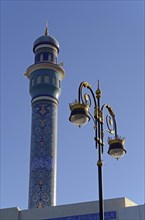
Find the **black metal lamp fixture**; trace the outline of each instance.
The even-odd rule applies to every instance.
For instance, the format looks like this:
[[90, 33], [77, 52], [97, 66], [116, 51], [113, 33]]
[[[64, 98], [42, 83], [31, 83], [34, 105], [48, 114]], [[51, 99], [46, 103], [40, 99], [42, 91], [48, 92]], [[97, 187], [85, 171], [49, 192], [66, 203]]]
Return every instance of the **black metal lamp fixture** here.
[[73, 103], [75, 104], [70, 104], [71, 114], [69, 120], [74, 124], [78, 126], [84, 125], [87, 124], [90, 119], [88, 112], [89, 110], [89, 106], [87, 104], [81, 103], [83, 104], [79, 103]]
[[108, 150], [108, 154], [118, 160], [120, 157], [125, 156], [123, 155], [127, 152], [126, 151], [124, 147], [125, 139], [118, 138], [114, 139], [112, 139], [108, 138], [109, 149]]
[[[102, 174], [102, 170], [103, 162], [101, 157], [104, 151], [104, 140], [103, 142], [104, 136], [104, 112], [103, 114], [105, 107], [108, 111], [109, 115], [106, 116], [106, 122], [107, 130], [110, 134], [114, 134], [113, 138], [109, 137], [108, 140], [109, 147], [108, 154], [118, 160], [121, 157], [126, 153], [126, 151], [124, 147], [125, 142], [125, 138], [122, 138], [118, 136], [117, 131], [117, 126], [115, 118], [115, 115], [110, 105], [105, 104], [100, 107], [101, 90], [100, 89], [99, 80], [98, 83], [98, 87], [96, 91], [96, 97], [91, 87], [91, 85], [87, 82], [82, 82], [79, 87], [78, 94], [78, 100], [70, 104], [70, 108], [71, 112], [69, 119], [72, 123], [80, 127], [86, 124], [92, 119], [94, 123], [95, 135], [95, 139], [96, 149], [98, 149], [98, 163], [97, 161], [98, 169], [98, 175], [99, 197], [99, 206], [100, 220], [104, 220], [104, 208], [103, 193]], [[94, 104], [94, 115], [90, 114], [91, 102], [93, 98]], [[83, 88], [85, 88], [89, 90], [90, 94], [86, 93], [84, 95], [83, 92]], [[91, 95], [92, 95], [92, 99], [91, 99], [90, 93]]]

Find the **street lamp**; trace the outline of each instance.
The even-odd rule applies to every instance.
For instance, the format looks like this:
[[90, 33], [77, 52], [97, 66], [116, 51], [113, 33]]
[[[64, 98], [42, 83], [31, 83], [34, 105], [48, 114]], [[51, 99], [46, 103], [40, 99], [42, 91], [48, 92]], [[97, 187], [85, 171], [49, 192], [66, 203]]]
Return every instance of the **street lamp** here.
[[[98, 87], [96, 91], [96, 97], [91, 87], [91, 85], [87, 82], [82, 82], [79, 87], [78, 92], [78, 100], [70, 104], [70, 108], [71, 112], [69, 119], [72, 123], [80, 127], [86, 124], [92, 119], [94, 123], [95, 135], [95, 141], [96, 149], [98, 149], [98, 160], [97, 164], [98, 168], [98, 176], [99, 198], [99, 206], [100, 220], [104, 220], [104, 208], [103, 191], [102, 170], [103, 162], [101, 157], [103, 153], [104, 149], [104, 140], [103, 142], [104, 134], [104, 109], [106, 108], [108, 111], [109, 115], [106, 116], [106, 122], [107, 130], [110, 134], [114, 134], [114, 138], [109, 137], [108, 140], [109, 147], [108, 154], [118, 160], [121, 157], [126, 153], [126, 151], [124, 147], [125, 142], [125, 138], [122, 138], [118, 136], [117, 131], [117, 126], [115, 118], [115, 115], [110, 105], [106, 104], [100, 106], [101, 90], [100, 91], [99, 79], [98, 82]], [[91, 114], [89, 110], [90, 110], [92, 100], [93, 100], [94, 104], [94, 115]], [[89, 89], [90, 93], [90, 94], [87, 93], [83, 94], [83, 88]], [[91, 98], [92, 95], [92, 99]]]

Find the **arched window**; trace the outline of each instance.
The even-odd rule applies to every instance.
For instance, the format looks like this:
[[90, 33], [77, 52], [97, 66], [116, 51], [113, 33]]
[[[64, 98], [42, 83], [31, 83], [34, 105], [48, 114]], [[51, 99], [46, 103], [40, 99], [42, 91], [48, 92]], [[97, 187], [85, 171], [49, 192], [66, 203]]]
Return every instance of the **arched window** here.
[[48, 53], [44, 53], [43, 56], [43, 61], [48, 61]]
[[37, 84], [40, 84], [41, 82], [41, 76], [38, 76], [37, 79]]
[[56, 77], [53, 77], [53, 85], [57, 86], [57, 81]]
[[61, 88], [61, 81], [59, 79], [59, 88]]
[[49, 79], [48, 75], [45, 75], [44, 80], [45, 83], [49, 83]]

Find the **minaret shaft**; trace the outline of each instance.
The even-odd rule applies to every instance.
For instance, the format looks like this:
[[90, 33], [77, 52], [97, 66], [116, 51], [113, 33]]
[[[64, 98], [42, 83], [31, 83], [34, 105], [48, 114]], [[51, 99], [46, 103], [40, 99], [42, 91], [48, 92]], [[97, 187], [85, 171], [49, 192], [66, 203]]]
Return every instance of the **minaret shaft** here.
[[57, 146], [57, 103], [50, 101], [44, 100], [35, 102], [32, 106], [32, 124], [31, 139], [30, 172], [29, 195], [29, 208], [39, 208], [48, 206], [52, 206], [56, 205], [56, 180]]

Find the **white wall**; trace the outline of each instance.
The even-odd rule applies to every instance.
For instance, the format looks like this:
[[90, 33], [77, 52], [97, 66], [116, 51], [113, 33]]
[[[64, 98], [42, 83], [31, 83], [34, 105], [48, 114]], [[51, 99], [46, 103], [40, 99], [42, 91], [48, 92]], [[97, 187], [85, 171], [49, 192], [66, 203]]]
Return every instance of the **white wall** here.
[[145, 220], [145, 204], [143, 205], [136, 206], [124, 208], [119, 210], [119, 220]]
[[[13, 208], [3, 209], [1, 211], [0, 220], [40, 220], [57, 218], [82, 215], [87, 215], [97, 213], [99, 213], [99, 203], [98, 201], [94, 201], [92, 202], [87, 202], [75, 204], [71, 204], [58, 206], [48, 207], [38, 209], [38, 208], [31, 209], [27, 210], [21, 210], [17, 208]], [[112, 211], [116, 211], [111, 219], [116, 220], [145, 220], [144, 218], [140, 218], [138, 217], [138, 213], [142, 213], [139, 215], [143, 216], [143, 208], [139, 206], [130, 200], [126, 198], [117, 198], [115, 199], [109, 199], [104, 201], [105, 211], [110, 217], [110, 213], [112, 216]], [[136, 219], [132, 218], [136, 215]], [[129, 207], [130, 208], [125, 208], [125, 207]], [[98, 219], [98, 214], [97, 217]]]
[[19, 220], [19, 210], [16, 206], [15, 208], [11, 208], [1, 209], [0, 212], [0, 220]]

